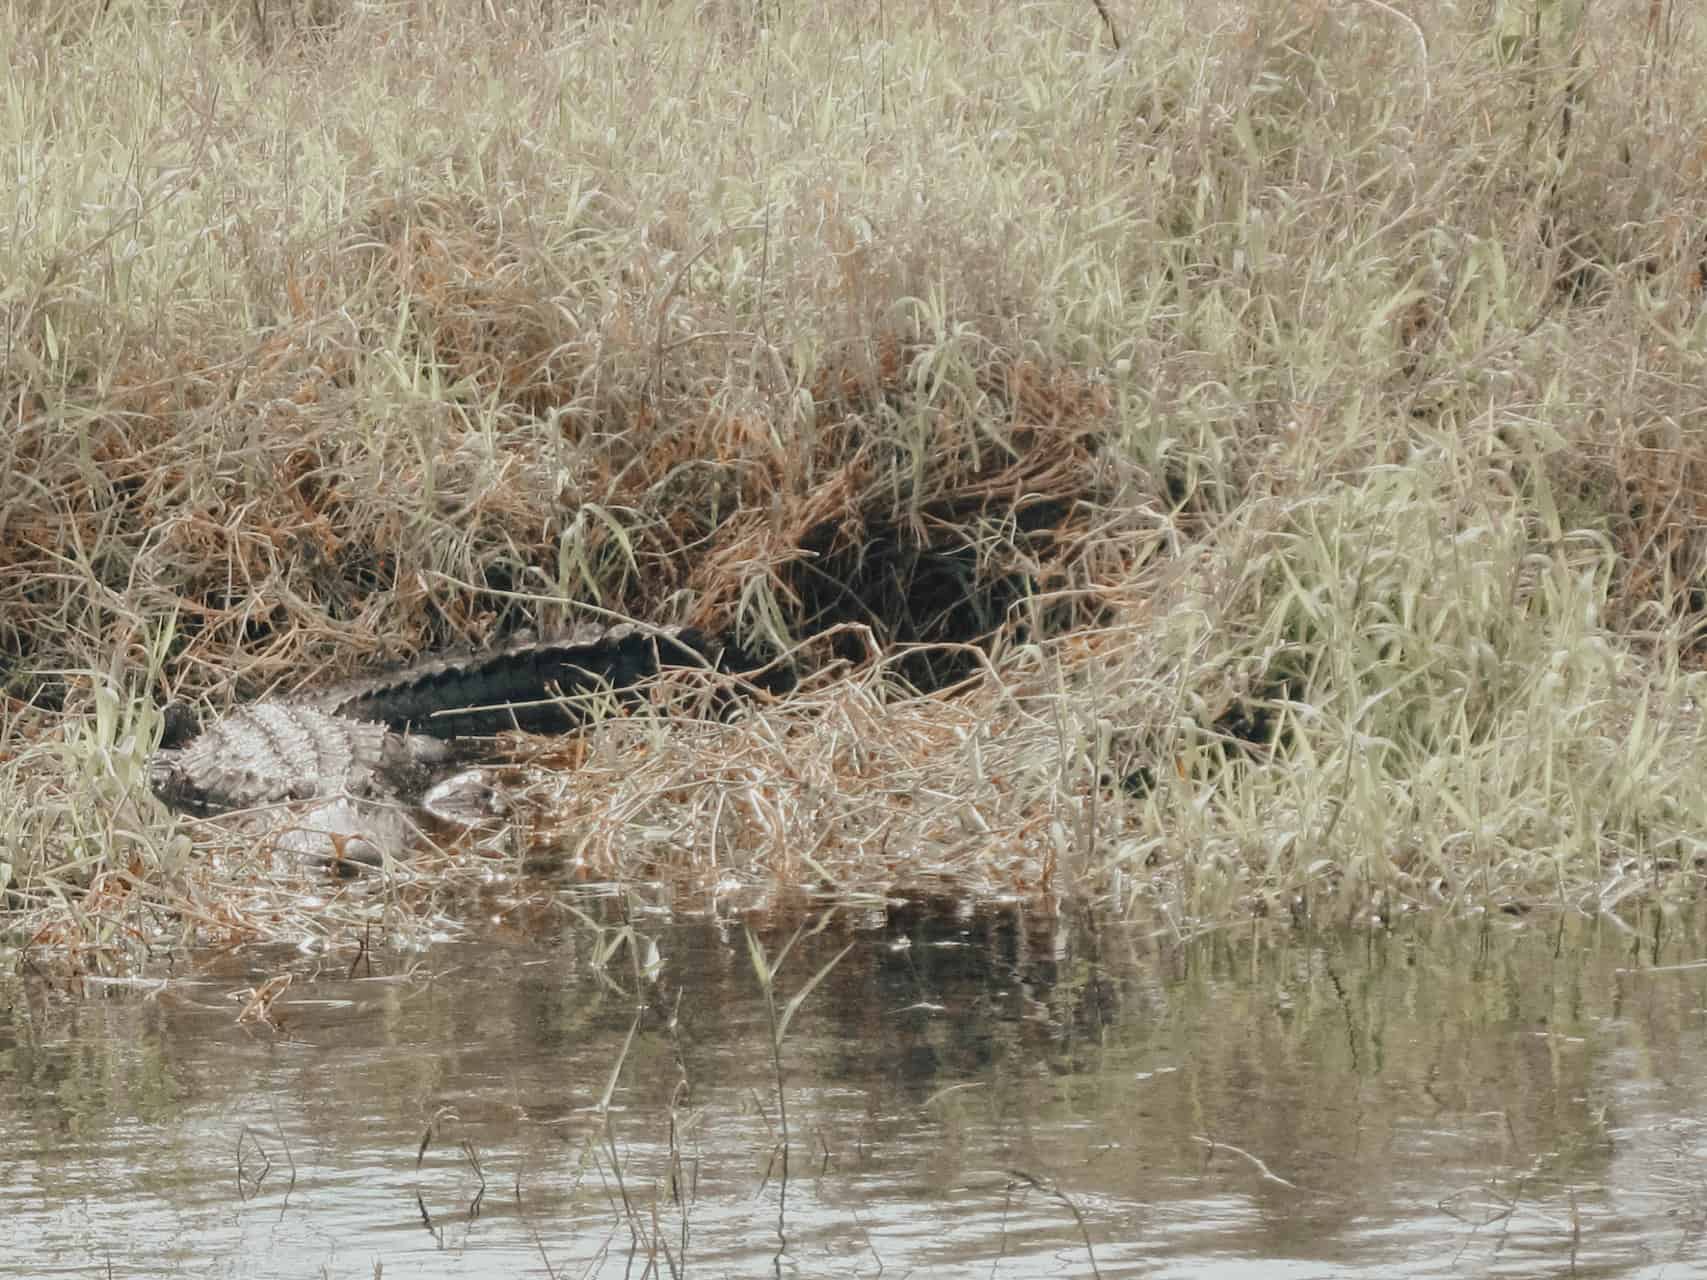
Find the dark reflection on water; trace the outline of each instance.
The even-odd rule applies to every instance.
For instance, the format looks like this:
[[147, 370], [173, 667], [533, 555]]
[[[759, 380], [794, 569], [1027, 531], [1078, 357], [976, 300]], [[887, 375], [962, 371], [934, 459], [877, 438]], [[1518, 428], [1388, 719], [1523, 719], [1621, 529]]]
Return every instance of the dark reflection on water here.
[[[926, 901], [840, 916], [799, 943], [781, 971], [779, 1007], [851, 940], [855, 947], [801, 1006], [782, 1047], [792, 1156], [784, 1173], [765, 1004], [738, 924], [643, 925], [663, 965], [656, 983], [639, 978], [627, 951], [598, 966], [605, 934], [580, 923], [528, 946], [503, 938], [361, 959], [248, 951], [190, 958], [156, 984], [92, 985], [77, 999], [29, 977], [0, 988], [0, 1275], [225, 1276], [564, 1276], [1055, 1276], [1671, 1276], [1707, 1274], [1707, 1049], [1702, 1012], [1707, 969], [1689, 968], [1698, 932], [1632, 934], [1582, 921], [1428, 923], [1371, 935], [1234, 930], [1178, 945], [1145, 930]], [[284, 974], [291, 982], [272, 1004], [283, 1030], [238, 1023], [248, 992]], [[792, 930], [760, 931], [773, 957]]]

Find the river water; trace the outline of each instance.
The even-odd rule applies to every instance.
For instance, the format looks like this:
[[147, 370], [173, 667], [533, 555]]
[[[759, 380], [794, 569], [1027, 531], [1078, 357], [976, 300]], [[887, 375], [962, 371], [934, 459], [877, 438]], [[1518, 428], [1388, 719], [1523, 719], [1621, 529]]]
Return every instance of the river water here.
[[26, 961], [0, 985], [0, 1276], [120, 1277], [1156, 1276], [1160, 1277], [1707, 1276], [1707, 975], [1701, 931], [1669, 918], [1637, 927], [1559, 916], [1419, 922], [1359, 933], [1248, 925], [1184, 940], [1167, 928], [924, 896], [844, 909], [796, 943], [775, 976], [776, 1012], [829, 966], [786, 1025], [778, 1054], [745, 925], [772, 960], [811, 913], [747, 920], [635, 918], [624, 936], [615, 898], [413, 951], [248, 949], [162, 957], [143, 979], [75, 981]]

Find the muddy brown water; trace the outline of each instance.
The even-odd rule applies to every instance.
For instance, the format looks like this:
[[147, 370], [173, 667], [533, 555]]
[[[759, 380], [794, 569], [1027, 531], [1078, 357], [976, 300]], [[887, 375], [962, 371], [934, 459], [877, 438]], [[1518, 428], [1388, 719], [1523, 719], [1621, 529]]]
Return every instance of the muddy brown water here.
[[[790, 1147], [785, 1171], [766, 1008], [739, 921], [638, 922], [658, 968], [638, 975], [627, 951], [600, 962], [612, 932], [566, 917], [540, 937], [507, 931], [407, 952], [245, 950], [175, 957], [144, 981], [65, 984], [29, 972], [0, 984], [0, 1276], [154, 1277], [1081, 1276], [1707, 1276], [1707, 972], [1702, 931], [1670, 922], [1637, 930], [1575, 919], [1427, 921], [1360, 933], [1241, 927], [1182, 942], [1157, 929], [920, 898], [842, 914], [796, 947], [777, 980], [784, 1001], [849, 943], [852, 948], [800, 1005], [781, 1045]], [[238, 1020], [251, 991], [287, 974], [270, 1027]], [[774, 955], [790, 931], [774, 921], [760, 935]]]

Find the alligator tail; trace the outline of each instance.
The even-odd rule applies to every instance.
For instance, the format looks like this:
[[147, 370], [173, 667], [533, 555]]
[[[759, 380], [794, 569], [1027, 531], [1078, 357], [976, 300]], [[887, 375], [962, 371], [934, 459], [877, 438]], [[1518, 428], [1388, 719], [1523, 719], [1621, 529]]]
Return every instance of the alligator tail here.
[[322, 704], [337, 716], [383, 724], [392, 729], [444, 739], [489, 736], [512, 728], [547, 734], [568, 732], [588, 721], [598, 694], [633, 697], [635, 686], [668, 666], [705, 666], [705, 639], [696, 631], [625, 626], [583, 630], [556, 641], [534, 641], [478, 656], [432, 660], [344, 690]]

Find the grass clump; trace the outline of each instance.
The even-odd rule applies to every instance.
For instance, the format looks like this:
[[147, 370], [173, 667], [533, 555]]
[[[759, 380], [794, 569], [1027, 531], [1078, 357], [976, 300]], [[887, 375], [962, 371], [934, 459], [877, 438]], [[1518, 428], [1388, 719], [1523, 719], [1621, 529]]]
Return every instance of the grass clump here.
[[357, 1], [275, 9], [136, 2], [10, 10], [6, 142], [21, 176], [4, 195], [0, 647], [7, 660], [0, 809], [65, 815], [13, 828], [3, 859], [15, 905], [67, 911], [122, 864], [140, 903], [183, 902], [216, 875], [133, 785], [160, 700], [290, 693], [376, 661], [565, 623], [583, 607], [707, 628], [761, 661], [787, 654], [805, 683], [740, 720], [612, 721], [574, 748], [576, 772], [534, 776], [530, 847], [567, 848], [590, 874], [725, 876], [846, 891], [945, 873], [994, 891], [1087, 892], [1191, 922], [1283, 906], [1349, 915], [1430, 903], [1611, 908], [1629, 894], [1694, 892], [1702, 814], [1686, 778], [1699, 768], [1703, 351], [1702, 32], [1648, 8], [1546, 11], [1539, 26], [1446, 12], [1417, 22], [1377, 5], [1158, 14], [1137, 6], [764, 11], [679, 3], [427, 14]]

